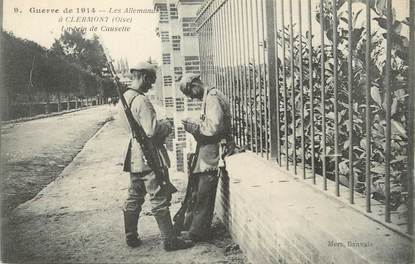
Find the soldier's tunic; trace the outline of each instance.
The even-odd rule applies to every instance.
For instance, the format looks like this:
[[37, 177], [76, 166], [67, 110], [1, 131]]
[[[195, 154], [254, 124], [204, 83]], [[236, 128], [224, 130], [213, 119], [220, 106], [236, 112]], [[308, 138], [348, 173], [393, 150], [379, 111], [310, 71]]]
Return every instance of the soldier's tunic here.
[[[150, 201], [152, 205], [152, 212], [156, 213], [163, 210], [167, 210], [170, 205], [172, 191], [160, 186], [157, 181], [154, 173], [148, 165], [140, 145], [132, 135], [126, 150], [124, 162], [124, 171], [130, 172], [130, 185], [127, 198], [124, 204], [124, 210], [129, 211], [133, 211], [139, 214], [147, 192], [150, 196]], [[146, 96], [132, 89], [128, 89], [124, 94], [126, 101], [129, 105], [134, 118], [139, 121], [145, 132], [152, 142], [157, 148], [166, 171], [170, 165], [170, 161], [166, 150], [164, 146], [165, 139], [171, 131], [170, 127], [167, 123], [156, 119], [156, 113], [152, 104]], [[124, 118], [126, 125], [131, 131], [124, 113], [120, 113]]]
[[233, 139], [231, 129], [231, 113], [229, 104], [223, 93], [213, 87], [205, 90], [203, 100], [201, 117], [198, 123], [199, 125], [200, 138], [196, 137], [199, 147], [198, 156], [194, 172], [199, 178], [197, 189], [192, 195], [195, 202], [192, 212], [186, 217], [185, 226], [189, 226], [189, 231], [192, 235], [202, 239], [209, 231], [213, 215], [217, 184], [218, 182], [218, 165], [220, 157], [219, 148], [219, 141], [226, 138], [228, 145], [233, 144]]

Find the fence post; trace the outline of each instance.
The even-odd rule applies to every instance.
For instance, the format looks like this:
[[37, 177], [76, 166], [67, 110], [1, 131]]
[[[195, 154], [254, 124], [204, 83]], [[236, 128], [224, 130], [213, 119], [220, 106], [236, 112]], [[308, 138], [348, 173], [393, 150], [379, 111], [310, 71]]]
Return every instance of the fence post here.
[[408, 147], [408, 170], [407, 174], [408, 188], [408, 219], [407, 232], [412, 235], [414, 234], [414, 177], [414, 158], [415, 154], [414, 141], [414, 135], [415, 111], [413, 102], [415, 98], [415, 56], [415, 0], [411, 0], [409, 5], [410, 15], [410, 42], [409, 49], [410, 47], [409, 60], [409, 101], [409, 106]]
[[277, 137], [277, 120], [276, 97], [277, 95], [276, 90], [276, 71], [275, 34], [275, 27], [274, 0], [266, 0], [266, 18], [267, 40], [267, 55], [268, 72], [269, 102], [270, 124], [270, 150], [271, 158], [277, 158], [277, 141], [279, 140]]

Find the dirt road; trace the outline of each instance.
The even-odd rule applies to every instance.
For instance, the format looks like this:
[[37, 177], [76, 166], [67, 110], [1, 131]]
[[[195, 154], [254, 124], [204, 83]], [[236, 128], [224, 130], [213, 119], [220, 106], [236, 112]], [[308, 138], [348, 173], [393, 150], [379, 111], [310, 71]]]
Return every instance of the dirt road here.
[[1, 192], [2, 216], [6, 215], [19, 204], [32, 198], [49, 183], [54, 180], [59, 173], [71, 162], [74, 157], [82, 148], [85, 143], [112, 116], [111, 109], [107, 105], [96, 107], [89, 109], [57, 116], [18, 123], [2, 125], [1, 130], [1, 151], [2, 187]]

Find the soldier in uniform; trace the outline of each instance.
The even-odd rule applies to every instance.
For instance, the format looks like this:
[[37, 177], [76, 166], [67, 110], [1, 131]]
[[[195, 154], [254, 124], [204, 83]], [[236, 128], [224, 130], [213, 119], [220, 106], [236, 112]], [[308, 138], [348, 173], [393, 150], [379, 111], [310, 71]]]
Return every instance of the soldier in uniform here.
[[189, 98], [202, 101], [202, 112], [199, 119], [188, 118], [182, 121], [185, 130], [193, 135], [198, 144], [197, 151], [197, 159], [192, 175], [198, 178], [198, 182], [193, 195], [193, 206], [190, 218], [191, 222], [184, 225], [189, 227], [188, 231], [180, 232], [183, 238], [195, 241], [200, 241], [206, 239], [210, 229], [213, 215], [215, 198], [218, 181], [218, 164], [225, 153], [221, 153], [220, 148], [220, 142], [225, 141], [226, 151], [224, 152], [229, 153], [234, 147], [234, 143], [231, 130], [231, 113], [229, 104], [224, 94], [215, 88], [204, 85], [200, 79], [199, 75], [191, 73], [183, 75], [180, 85], [181, 92]]
[[[134, 133], [130, 139], [124, 163], [124, 171], [130, 172], [130, 185], [128, 191], [128, 196], [123, 207], [126, 239], [127, 244], [132, 247], [136, 247], [141, 244], [141, 240], [137, 232], [137, 226], [140, 212], [145, 199], [146, 192], [150, 197], [150, 201], [152, 208], [152, 212], [157, 222], [164, 244], [165, 250], [169, 251], [187, 248], [192, 246], [191, 241], [186, 241], [177, 237], [173, 230], [172, 222], [169, 209], [172, 194], [178, 190], [170, 183], [167, 176], [166, 184], [161, 186], [156, 179], [155, 174], [148, 165], [143, 154], [141, 147], [134, 137]], [[172, 125], [166, 120], [157, 120], [155, 110], [151, 102], [145, 95], [155, 82], [156, 78], [156, 72], [153, 65], [145, 61], [130, 69], [133, 76], [131, 88], [125, 91], [124, 96], [128, 104], [135, 119], [140, 123], [148, 137], [158, 150], [159, 155], [167, 174], [170, 161], [166, 150], [164, 146], [165, 139], [172, 132]]]

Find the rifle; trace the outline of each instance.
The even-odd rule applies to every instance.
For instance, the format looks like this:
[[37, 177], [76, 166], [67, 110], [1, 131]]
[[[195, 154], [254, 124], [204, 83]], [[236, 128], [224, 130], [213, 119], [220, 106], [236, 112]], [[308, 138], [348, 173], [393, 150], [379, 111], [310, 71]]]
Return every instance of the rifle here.
[[135, 119], [126, 101], [121, 89], [121, 85], [118, 78], [113, 65], [111, 58], [101, 42], [100, 45], [104, 54], [109, 71], [114, 81], [116, 89], [124, 110], [127, 119], [130, 127], [133, 133], [143, 152], [145, 162], [151, 169], [154, 173], [157, 181], [160, 186], [167, 186], [172, 193], [178, 190], [173, 186], [169, 180], [166, 169], [162, 165], [162, 163], [157, 149], [153, 143], [150, 139], [146, 134], [142, 126], [139, 121]]
[[186, 213], [189, 207], [192, 207], [192, 194], [195, 187], [196, 189], [198, 182], [198, 177], [195, 175], [193, 175], [194, 168], [195, 168], [198, 157], [199, 151], [199, 143], [197, 143], [195, 153], [189, 154], [188, 165], [188, 183], [186, 189], [185, 197], [180, 208], [174, 216], [173, 219], [174, 224], [173, 225], [173, 230], [178, 234], [185, 229], [185, 223]]

